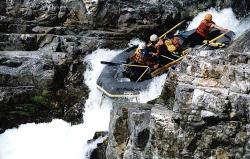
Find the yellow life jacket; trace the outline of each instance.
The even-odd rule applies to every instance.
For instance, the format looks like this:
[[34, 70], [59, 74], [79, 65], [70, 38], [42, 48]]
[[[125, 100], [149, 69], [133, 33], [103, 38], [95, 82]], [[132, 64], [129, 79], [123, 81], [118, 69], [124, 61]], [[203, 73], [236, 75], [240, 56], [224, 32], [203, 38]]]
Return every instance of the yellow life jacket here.
[[165, 40], [165, 46], [167, 47], [168, 51], [172, 53], [176, 51], [177, 49], [175, 45], [173, 45], [171, 40]]

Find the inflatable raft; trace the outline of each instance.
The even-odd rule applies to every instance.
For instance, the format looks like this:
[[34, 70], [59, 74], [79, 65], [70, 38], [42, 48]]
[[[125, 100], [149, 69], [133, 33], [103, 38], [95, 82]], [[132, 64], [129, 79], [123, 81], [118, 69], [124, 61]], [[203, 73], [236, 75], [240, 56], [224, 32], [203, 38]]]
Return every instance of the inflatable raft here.
[[[115, 57], [112, 61], [113, 62], [118, 65], [109, 65], [107, 64], [104, 68], [97, 81], [97, 88], [101, 91], [107, 96], [113, 98], [121, 98], [138, 97], [140, 92], [141, 91], [146, 89], [149, 85], [153, 78], [149, 78], [145, 80], [136, 82], [124, 77], [119, 75], [124, 71], [123, 65], [121, 64], [126, 63], [127, 58], [129, 57], [134, 53], [137, 47], [138, 46], [132, 46]], [[231, 31], [227, 33], [222, 37], [216, 41], [224, 44], [228, 45], [232, 42], [234, 35], [235, 34]], [[183, 43], [185, 39], [193, 33], [196, 31], [194, 30], [184, 32], [180, 32], [181, 43]], [[210, 39], [211, 39], [221, 34], [221, 32], [217, 30], [213, 30], [211, 33]], [[172, 57], [168, 57], [175, 60], [179, 60], [180, 56], [170, 55]], [[170, 61], [165, 61], [165, 63], [169, 62]]]
[[[103, 92], [106, 95], [110, 97], [136, 97], [138, 96], [140, 91], [144, 89], [151, 81], [151, 79], [145, 80], [141, 82], [139, 82], [131, 81], [125, 78], [121, 78], [117, 77], [117, 75], [121, 69], [121, 65], [113, 66], [115, 65], [106, 65], [104, 68], [97, 81], [97, 88]], [[134, 46], [122, 52], [113, 59], [116, 63], [124, 63], [127, 59], [130, 56], [134, 53], [137, 46]]]

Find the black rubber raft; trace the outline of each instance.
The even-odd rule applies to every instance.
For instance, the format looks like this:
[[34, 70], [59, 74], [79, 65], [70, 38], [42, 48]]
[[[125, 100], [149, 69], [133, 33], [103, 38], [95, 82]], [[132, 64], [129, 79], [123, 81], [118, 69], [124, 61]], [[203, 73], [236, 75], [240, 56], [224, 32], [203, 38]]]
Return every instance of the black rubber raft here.
[[[104, 68], [97, 81], [97, 88], [101, 91], [107, 96], [113, 98], [131, 98], [129, 97], [135, 98], [139, 96], [139, 93], [147, 88], [152, 80], [152, 79], [153, 78], [142, 81], [137, 82], [128, 80], [124, 80], [123, 78], [118, 78], [117, 76], [122, 70], [122, 69], [121, 65], [106, 65]], [[137, 47], [138, 46], [133, 46], [129, 48], [122, 52], [113, 59], [112, 62], [117, 63], [125, 63], [128, 58], [129, 57], [134, 53]], [[216, 41], [216, 42], [220, 42], [229, 45], [232, 41], [235, 34], [231, 31], [224, 36]], [[191, 30], [186, 32], [181, 32], [180, 37], [182, 42], [196, 30]], [[211, 38], [211, 39], [223, 33], [217, 30], [213, 30], [210, 35], [214, 35]]]

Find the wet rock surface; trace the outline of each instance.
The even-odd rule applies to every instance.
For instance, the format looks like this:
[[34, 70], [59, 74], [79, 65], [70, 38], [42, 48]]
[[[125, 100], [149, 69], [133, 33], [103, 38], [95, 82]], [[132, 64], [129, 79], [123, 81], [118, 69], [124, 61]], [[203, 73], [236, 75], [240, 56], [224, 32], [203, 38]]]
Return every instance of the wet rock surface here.
[[[0, 125], [4, 128], [10, 128], [14, 126], [17, 126], [22, 123], [31, 122], [48, 122], [54, 118], [60, 118], [73, 123], [77, 123], [81, 122], [84, 102], [84, 98], [87, 97], [87, 88], [82, 83], [76, 88], [72, 87], [73, 83], [67, 86], [68, 82], [63, 80], [65, 79], [69, 73], [70, 67], [70, 62], [66, 60], [65, 53], [61, 52], [31, 51], [1, 51], [0, 54], [0, 81], [1, 97], [0, 104], [1, 102]], [[82, 76], [82, 72], [78, 72]], [[77, 73], [73, 75], [77, 76]]]
[[92, 159], [106, 159], [106, 152], [108, 141], [107, 137], [108, 133], [109, 132], [96, 132], [93, 138], [93, 141], [98, 140], [96, 139], [105, 137], [104, 141], [102, 143], [98, 143], [97, 146], [98, 147], [94, 149], [91, 153], [89, 158]]
[[[249, 111], [250, 93], [249, 89], [250, 81], [249, 74], [250, 55], [248, 51], [243, 48], [248, 48], [249, 30], [233, 43], [229, 48], [221, 50], [211, 50], [193, 51], [177, 66], [176, 70], [172, 70], [166, 80], [165, 87], [160, 98], [151, 102], [151, 105], [129, 103], [116, 105], [111, 114], [111, 118], [109, 132], [109, 142], [107, 150], [107, 158], [113, 159], [118, 158], [138, 159], [151, 158], [200, 158], [249, 158]], [[241, 46], [238, 51], [233, 50], [231, 46]]]
[[178, 129], [176, 129], [177, 124], [174, 121], [172, 117], [173, 113], [172, 111], [167, 109], [161, 105], [150, 105], [130, 103], [122, 104], [118, 103], [112, 112], [110, 124], [109, 135], [109, 141], [106, 153], [107, 158], [111, 159], [124, 158], [128, 159], [135, 158], [151, 158], [155, 157], [168, 158], [174, 157], [178, 149], [177, 142]]

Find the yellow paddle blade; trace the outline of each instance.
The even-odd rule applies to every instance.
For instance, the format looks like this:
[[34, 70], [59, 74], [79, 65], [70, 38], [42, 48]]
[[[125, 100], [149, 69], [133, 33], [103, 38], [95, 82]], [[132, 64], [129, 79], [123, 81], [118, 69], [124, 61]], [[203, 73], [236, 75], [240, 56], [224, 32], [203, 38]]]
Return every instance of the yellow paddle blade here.
[[204, 46], [208, 44], [212, 43], [226, 35], [229, 31], [226, 32], [218, 36], [211, 40], [210, 40], [206, 43], [197, 48], [198, 49], [200, 49]]

